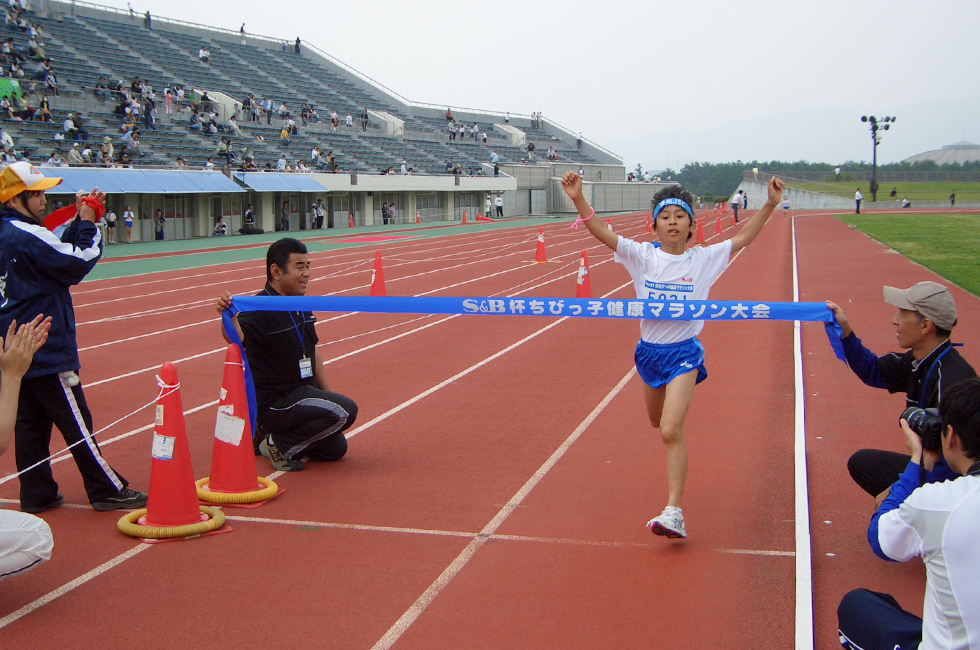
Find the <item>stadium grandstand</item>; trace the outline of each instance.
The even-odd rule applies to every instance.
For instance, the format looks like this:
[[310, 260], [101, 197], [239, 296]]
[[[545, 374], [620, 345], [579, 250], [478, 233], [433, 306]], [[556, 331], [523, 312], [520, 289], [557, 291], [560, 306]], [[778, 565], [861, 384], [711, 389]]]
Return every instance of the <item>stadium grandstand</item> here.
[[381, 204], [393, 204], [398, 223], [459, 220], [463, 210], [482, 214], [489, 196], [503, 195], [505, 217], [571, 211], [556, 179], [568, 169], [582, 170], [598, 211], [643, 209], [658, 186], [626, 182], [622, 158], [544, 117], [422, 104], [410, 101], [309, 44], [302, 45], [154, 16], [151, 30], [144, 16], [90, 3], [35, 0], [22, 12], [12, 5], [1, 28], [4, 161], [29, 160], [50, 175], [63, 177], [64, 196], [97, 186], [109, 193], [109, 205], [119, 215], [129, 205], [139, 223], [133, 228], [133, 240], [153, 239], [153, 212], [164, 211], [167, 239], [208, 236], [220, 215], [232, 234], [240, 230], [246, 206], [253, 203], [257, 228], [280, 230], [283, 205], [287, 204], [291, 230], [312, 228], [311, 207], [320, 199], [325, 207], [324, 228], [382, 224]]

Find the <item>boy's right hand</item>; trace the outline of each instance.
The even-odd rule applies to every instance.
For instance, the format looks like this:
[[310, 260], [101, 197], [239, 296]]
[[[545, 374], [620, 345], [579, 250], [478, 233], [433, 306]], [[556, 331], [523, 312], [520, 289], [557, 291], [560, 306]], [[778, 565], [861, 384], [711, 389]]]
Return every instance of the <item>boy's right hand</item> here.
[[575, 171], [567, 171], [561, 179], [562, 188], [573, 201], [582, 197], [582, 179]]
[[51, 317], [45, 318], [39, 315], [31, 322], [17, 327], [15, 320], [11, 322], [6, 337], [0, 341], [0, 373], [4, 378], [23, 377], [30, 368], [34, 354], [46, 341], [51, 322]]

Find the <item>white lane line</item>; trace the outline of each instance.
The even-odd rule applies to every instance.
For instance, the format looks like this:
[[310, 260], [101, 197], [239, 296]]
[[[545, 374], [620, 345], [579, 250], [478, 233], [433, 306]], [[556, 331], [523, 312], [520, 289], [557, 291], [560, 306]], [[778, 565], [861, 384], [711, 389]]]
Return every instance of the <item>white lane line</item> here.
[[793, 557], [797, 555], [794, 551], [759, 550], [749, 549], [716, 549], [720, 552], [730, 554], [767, 556], [786, 557]]
[[[813, 650], [813, 612], [811, 550], [806, 452], [805, 395], [800, 321], [794, 321], [795, 426], [794, 441], [795, 529], [796, 567], [796, 605], [795, 646], [797, 650]], [[795, 218], [791, 220], [792, 234], [793, 300], [799, 303], [799, 282]]]
[[376, 650], [388, 649], [402, 636], [427, 607], [463, 568], [482, 546], [496, 531], [566, 453], [571, 446], [622, 390], [630, 379], [636, 374], [636, 369], [632, 368], [568, 437], [485, 527], [470, 542], [454, 560], [391, 627], [373, 647]]
[[39, 608], [106, 572], [132, 557], [150, 548], [150, 544], [142, 543], [56, 589], [0, 619], [0, 628], [7, 626]]

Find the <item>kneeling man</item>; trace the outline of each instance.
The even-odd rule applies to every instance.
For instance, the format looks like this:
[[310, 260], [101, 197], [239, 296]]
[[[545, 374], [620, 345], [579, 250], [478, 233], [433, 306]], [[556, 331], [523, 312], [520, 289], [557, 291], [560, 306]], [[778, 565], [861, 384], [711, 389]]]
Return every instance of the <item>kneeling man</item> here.
[[[341, 459], [347, 451], [347, 441], [343, 433], [356, 421], [357, 405], [347, 397], [331, 392], [320, 354], [316, 349], [318, 339], [315, 327], [315, 318], [311, 312], [256, 312], [239, 313], [233, 318], [251, 369], [257, 401], [257, 425], [255, 440], [259, 451], [278, 471], [296, 471], [304, 469], [303, 457], [324, 461]], [[310, 275], [310, 265], [305, 244], [293, 238], [284, 238], [273, 243], [268, 250], [266, 260], [267, 282], [259, 296], [305, 296]], [[222, 312], [230, 307], [232, 296], [226, 291], [217, 301], [217, 310]]]

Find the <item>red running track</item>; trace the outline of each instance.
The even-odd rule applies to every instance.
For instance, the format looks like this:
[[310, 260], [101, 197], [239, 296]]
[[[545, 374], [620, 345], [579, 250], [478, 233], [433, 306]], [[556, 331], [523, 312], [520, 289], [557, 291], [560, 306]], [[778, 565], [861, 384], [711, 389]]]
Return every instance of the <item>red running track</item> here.
[[[662, 509], [666, 494], [662, 446], [646, 420], [640, 383], [631, 371], [637, 324], [578, 319], [319, 314], [318, 331], [331, 385], [357, 400], [361, 411], [344, 460], [275, 478], [288, 492], [257, 510], [228, 510], [232, 534], [148, 547], [115, 531], [116, 515], [88, 510], [78, 473], [69, 461], [53, 465], [69, 506], [44, 514], [57, 539], [54, 558], [0, 591], [0, 634], [5, 646], [119, 646], [136, 637], [142, 645], [400, 647], [790, 647], [794, 644], [793, 346], [792, 323], [715, 324], [703, 330], [710, 379], [698, 387], [687, 426], [691, 465], [685, 502], [690, 538], [680, 543], [651, 536], [643, 524]], [[207, 475], [224, 347], [212, 301], [222, 291], [251, 294], [264, 283], [260, 262], [83, 283], [75, 293], [85, 391], [99, 428], [154, 400], [154, 374], [164, 360], [176, 360], [196, 477]], [[537, 227], [460, 234], [381, 245], [389, 294], [572, 296], [580, 250], [589, 249], [594, 295], [633, 296], [627, 273], [588, 235], [559, 224], [545, 228], [549, 264], [532, 265]], [[792, 301], [791, 221], [775, 216], [754, 244], [736, 258], [711, 293], [717, 299]], [[145, 411], [98, 434], [105, 456], [139, 489], [148, 485], [151, 416]], [[313, 254], [312, 294], [367, 294], [374, 247]], [[858, 553], [861, 519], [818, 529], [823, 510], [813, 509], [817, 646], [823, 648], [841, 577], [822, 562], [827, 530], [840, 531]], [[820, 325], [804, 325], [806, 362], [842, 383], [849, 372], [833, 359]], [[828, 509], [846, 489], [836, 460], [817, 449], [814, 464], [833, 481], [811, 485], [815, 503]], [[612, 219], [617, 232], [643, 240], [645, 217], [632, 215]], [[812, 238], [828, 232], [798, 218], [801, 233]], [[0, 498], [16, 500], [16, 479], [0, 485]], [[875, 575], [866, 561], [846, 578]], [[818, 272], [804, 253], [800, 275]], [[259, 475], [273, 475], [267, 460], [257, 459]], [[0, 473], [13, 472], [13, 458], [2, 458]], [[858, 389], [846, 400], [868, 402]]]

